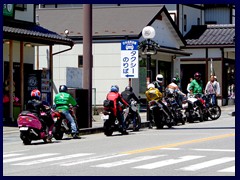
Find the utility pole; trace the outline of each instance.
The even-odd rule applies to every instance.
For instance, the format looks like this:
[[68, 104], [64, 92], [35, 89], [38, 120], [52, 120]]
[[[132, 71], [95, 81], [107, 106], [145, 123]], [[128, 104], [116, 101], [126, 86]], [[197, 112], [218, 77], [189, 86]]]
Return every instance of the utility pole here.
[[92, 67], [93, 65], [92, 60], [93, 62], [92, 55], [92, 5], [90, 4], [83, 4], [83, 88], [88, 90], [88, 116], [87, 125], [88, 127], [92, 127]]

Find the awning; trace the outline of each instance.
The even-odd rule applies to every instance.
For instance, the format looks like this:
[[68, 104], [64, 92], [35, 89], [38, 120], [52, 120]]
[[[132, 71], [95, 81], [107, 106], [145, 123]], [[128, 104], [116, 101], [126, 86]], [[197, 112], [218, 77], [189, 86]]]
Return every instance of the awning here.
[[5, 22], [3, 25], [3, 37], [4, 39], [8, 39], [20, 41], [35, 43], [39, 44], [50, 45], [58, 44], [62, 45], [73, 46], [74, 42], [70, 39], [66, 37], [60, 35], [56, 33], [42, 27], [33, 23], [17, 22], [10, 22], [12, 23]]
[[178, 56], [189, 56], [193, 53], [186, 52], [180, 49], [166, 47], [160, 46], [161, 47], [157, 48], [158, 53], [159, 52], [171, 54]]

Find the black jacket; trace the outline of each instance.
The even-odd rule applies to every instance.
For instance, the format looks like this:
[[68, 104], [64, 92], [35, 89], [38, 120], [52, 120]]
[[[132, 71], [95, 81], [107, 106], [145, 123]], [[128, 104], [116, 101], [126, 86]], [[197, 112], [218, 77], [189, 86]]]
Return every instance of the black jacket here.
[[139, 103], [140, 103], [139, 99], [138, 99], [134, 93], [135, 92], [127, 91], [126, 90], [122, 92], [121, 95], [124, 100], [128, 102], [129, 105], [131, 102], [130, 100], [132, 99], [138, 102]]

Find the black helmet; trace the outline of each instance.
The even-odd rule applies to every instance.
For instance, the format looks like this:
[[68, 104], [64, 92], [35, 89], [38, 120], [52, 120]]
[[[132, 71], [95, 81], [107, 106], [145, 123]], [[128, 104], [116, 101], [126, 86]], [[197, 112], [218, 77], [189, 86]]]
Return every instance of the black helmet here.
[[67, 92], [68, 89], [66, 85], [60, 85], [59, 88], [59, 92]]
[[172, 80], [173, 83], [177, 84], [178, 82], [178, 80], [175, 76]]
[[125, 89], [125, 91], [129, 91], [132, 92], [133, 90], [134, 89], [130, 86], [127, 86]]

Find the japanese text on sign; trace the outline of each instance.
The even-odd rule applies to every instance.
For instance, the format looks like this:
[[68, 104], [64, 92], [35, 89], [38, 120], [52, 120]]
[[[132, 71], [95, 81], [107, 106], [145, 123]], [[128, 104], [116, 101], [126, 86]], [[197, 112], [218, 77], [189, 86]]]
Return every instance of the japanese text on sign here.
[[138, 42], [136, 41], [131, 40], [121, 41], [121, 77], [124, 78], [138, 78]]

